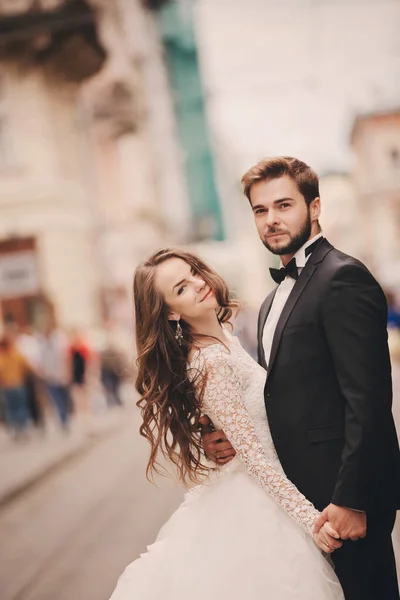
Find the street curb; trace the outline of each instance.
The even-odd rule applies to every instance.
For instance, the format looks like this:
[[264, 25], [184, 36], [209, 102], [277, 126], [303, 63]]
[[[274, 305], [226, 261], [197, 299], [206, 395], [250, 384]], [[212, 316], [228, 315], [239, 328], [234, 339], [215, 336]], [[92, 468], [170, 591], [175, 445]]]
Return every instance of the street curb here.
[[0, 510], [4, 508], [13, 501], [26, 492], [30, 491], [43, 482], [47, 478], [69, 463], [71, 463], [77, 458], [92, 448], [112, 434], [126, 423], [127, 419], [123, 419], [115, 423], [104, 429], [94, 432], [83, 438], [80, 444], [68, 450], [53, 461], [37, 471], [32, 476], [28, 476], [25, 480], [17, 484], [4, 492], [0, 497]]

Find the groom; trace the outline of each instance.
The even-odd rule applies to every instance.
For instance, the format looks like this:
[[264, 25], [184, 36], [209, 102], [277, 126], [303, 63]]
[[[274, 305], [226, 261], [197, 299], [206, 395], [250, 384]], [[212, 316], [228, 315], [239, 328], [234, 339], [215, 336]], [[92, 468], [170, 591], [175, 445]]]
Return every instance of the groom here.
[[[347, 600], [399, 600], [399, 595], [391, 536], [397, 510], [400, 506], [400, 453], [391, 411], [392, 397], [391, 369], [387, 343], [387, 305], [382, 289], [365, 266], [357, 260], [337, 250], [324, 238], [319, 225], [320, 205], [318, 178], [312, 169], [302, 161], [289, 157], [275, 157], [261, 161], [244, 174], [242, 181], [245, 194], [250, 202], [259, 236], [266, 248], [281, 258], [282, 268], [269, 270], [277, 286], [261, 305], [258, 324], [259, 363], [266, 369], [265, 404], [271, 431], [278, 455], [287, 476], [322, 513], [316, 527], [317, 531], [327, 519], [340, 535], [344, 545], [331, 555]], [[203, 434], [205, 452], [218, 463], [223, 464], [233, 458], [235, 452], [221, 431]]]

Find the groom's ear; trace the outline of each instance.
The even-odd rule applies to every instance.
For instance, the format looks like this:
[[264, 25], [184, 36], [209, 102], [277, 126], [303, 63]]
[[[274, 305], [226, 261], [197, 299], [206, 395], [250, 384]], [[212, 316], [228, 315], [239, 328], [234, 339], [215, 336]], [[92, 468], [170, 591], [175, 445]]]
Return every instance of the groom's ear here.
[[319, 218], [321, 214], [321, 202], [320, 197], [316, 197], [311, 203], [310, 206], [310, 212], [311, 220], [314, 221], [318, 221]]

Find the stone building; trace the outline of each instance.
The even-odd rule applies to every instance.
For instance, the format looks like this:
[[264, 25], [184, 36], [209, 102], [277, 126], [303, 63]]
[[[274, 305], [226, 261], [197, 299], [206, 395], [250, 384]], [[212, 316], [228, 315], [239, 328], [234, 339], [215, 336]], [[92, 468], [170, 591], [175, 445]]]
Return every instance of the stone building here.
[[396, 110], [391, 112], [373, 113], [358, 116], [354, 123], [351, 136], [351, 142], [355, 161], [353, 175], [360, 219], [358, 227], [362, 233], [364, 259], [385, 287], [400, 291], [400, 111]]
[[320, 182], [320, 191], [322, 210], [320, 222], [322, 227], [323, 232], [329, 241], [342, 251], [363, 260], [364, 246], [358, 226], [360, 219], [359, 207], [356, 197], [353, 180], [350, 173], [342, 172], [323, 173], [319, 178]]
[[[180, 175], [178, 150], [174, 138], [169, 92], [163, 68], [161, 50], [146, 2], [117, 0], [0, 0], [0, 316], [14, 315], [21, 324], [39, 324], [51, 315], [63, 326], [95, 326], [110, 318], [129, 320], [129, 292], [134, 267], [148, 252], [171, 238], [171, 227], [185, 231], [185, 191]], [[169, 218], [162, 201], [167, 195], [173, 196], [180, 210], [175, 220]], [[156, 92], [157, 110], [149, 97]], [[154, 141], [161, 129], [163, 134], [157, 146]]]

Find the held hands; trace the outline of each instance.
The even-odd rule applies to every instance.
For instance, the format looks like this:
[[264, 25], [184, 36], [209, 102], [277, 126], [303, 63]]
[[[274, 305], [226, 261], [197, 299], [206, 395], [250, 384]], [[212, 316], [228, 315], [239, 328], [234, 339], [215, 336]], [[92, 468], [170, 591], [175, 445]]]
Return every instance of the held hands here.
[[236, 452], [226, 437], [224, 432], [222, 430], [214, 431], [211, 420], [205, 415], [200, 418], [200, 420], [202, 435], [202, 442], [204, 450], [208, 459], [219, 465], [225, 464], [231, 461], [235, 457]]
[[336, 532], [328, 521], [326, 521], [319, 530], [318, 532], [313, 535], [315, 541], [319, 548], [324, 552], [329, 554], [343, 546], [343, 542], [339, 540], [339, 534]]
[[[350, 539], [355, 540], [366, 536], [366, 514], [331, 504], [321, 513], [314, 526], [314, 539], [319, 548], [326, 553], [331, 553], [342, 547], [344, 539]], [[208, 416], [204, 415], [200, 419], [202, 444], [205, 452], [208, 459], [214, 462], [218, 465], [223, 465], [229, 462], [236, 456], [236, 452], [228, 440], [222, 430], [215, 431], [212, 423]]]
[[315, 524], [314, 529], [314, 534], [317, 534], [328, 520], [330, 524], [339, 535], [341, 540], [345, 540], [349, 539], [355, 541], [366, 536], [367, 532], [367, 517], [365, 513], [356, 511], [348, 508], [338, 506], [334, 504], [329, 504], [320, 515]]

